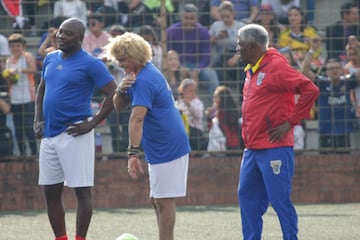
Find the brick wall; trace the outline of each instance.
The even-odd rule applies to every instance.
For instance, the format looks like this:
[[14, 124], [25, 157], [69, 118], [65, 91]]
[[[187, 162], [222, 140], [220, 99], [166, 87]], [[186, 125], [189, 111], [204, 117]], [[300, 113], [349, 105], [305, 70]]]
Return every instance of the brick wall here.
[[[293, 186], [293, 200], [298, 203], [312, 203], [327, 202], [331, 203], [350, 202], [360, 202], [360, 162], [359, 155], [303, 155], [296, 158], [296, 169]], [[186, 198], [179, 199], [178, 204], [183, 205], [237, 204], [237, 187], [240, 158], [191, 158], [189, 171], [188, 194]], [[96, 161], [96, 182], [93, 191], [94, 208], [149, 207], [148, 199], [148, 176], [144, 175], [140, 180], [132, 180], [128, 177], [126, 168], [128, 164], [123, 160]], [[41, 189], [37, 184], [38, 164], [35, 160], [26, 162], [0, 162], [0, 211], [45, 209], [43, 195]], [[76, 202], [72, 189], [64, 188], [64, 200], [66, 208], [76, 208]]]

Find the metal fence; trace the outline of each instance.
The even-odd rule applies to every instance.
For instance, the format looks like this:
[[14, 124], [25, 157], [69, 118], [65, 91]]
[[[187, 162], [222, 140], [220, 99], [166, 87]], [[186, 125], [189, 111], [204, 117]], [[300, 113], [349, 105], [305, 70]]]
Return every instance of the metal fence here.
[[[190, 2], [195, 3], [199, 8], [199, 21], [208, 29], [214, 23], [211, 17], [209, 1], [172, 1], [172, 7], [160, 6], [153, 8], [151, 12], [138, 14], [134, 10], [129, 13], [121, 12], [124, 6], [118, 5], [118, 11], [103, 5], [103, 1], [94, 1], [84, 1], [89, 12], [96, 12], [103, 17], [104, 31], [109, 31], [110, 27], [115, 24], [126, 25], [128, 31], [138, 32], [143, 24], [150, 24], [154, 29], [157, 39], [156, 45], [160, 47], [159, 57], [162, 70], [166, 77], [171, 70], [168, 64], [166, 28], [182, 19], [180, 13], [183, 9], [185, 3]], [[0, 23], [1, 33], [6, 37], [15, 31], [22, 33], [27, 39], [27, 48], [35, 57], [42, 37], [47, 30], [53, 17], [55, 1], [23, 1], [24, 26], [20, 27], [18, 21], [7, 14], [4, 7], [0, 11]], [[127, 123], [128, 113], [114, 114], [96, 128], [95, 143], [99, 159], [104, 159], [112, 157], [125, 157], [124, 152], [127, 145]], [[360, 135], [359, 120], [355, 117], [347, 120], [347, 124], [353, 125], [353, 130], [344, 141], [348, 143], [346, 148], [339, 148], [334, 145], [324, 148], [320, 148], [318, 130], [319, 123], [317, 113], [321, 110], [315, 107], [312, 118], [304, 121], [302, 125], [305, 131], [303, 135], [304, 147], [296, 152], [306, 154], [357, 152], [360, 147], [359, 133]], [[244, 81], [244, 74], [243, 69], [245, 65], [240, 61], [233, 66], [217, 65], [212, 61], [209, 66], [216, 71], [220, 85], [224, 85], [230, 88], [240, 111], [242, 96], [242, 89]], [[2, 151], [0, 158], [5, 159], [27, 159], [20, 155], [18, 140], [14, 132], [13, 113], [5, 115], [6, 123], [3, 121], [0, 143]], [[311, 22], [315, 25], [319, 35], [326, 44], [325, 27], [338, 19], [332, 18], [332, 22], [325, 22], [321, 19], [329, 18], [329, 14], [340, 18], [339, 9], [333, 9], [340, 6], [336, 1], [329, 1], [329, 9], [323, 8], [323, 1], [317, 1], [317, 6], [312, 10], [307, 8], [305, 1], [301, 1], [301, 7], [307, 14], [316, 13]], [[199, 98], [203, 101], [205, 110], [213, 104], [212, 100], [213, 94], [208, 91], [206, 83], [200, 82], [198, 92]], [[236, 53], [232, 51], [225, 51], [220, 57], [220, 62], [224, 63]], [[204, 130], [203, 137], [207, 138], [209, 121], [204, 111], [203, 126]], [[322, 72], [324, 60], [328, 54], [324, 44], [322, 51], [323, 60], [316, 70]], [[335, 112], [328, 120], [332, 126], [339, 121]], [[29, 150], [29, 143], [25, 141], [27, 148], [25, 155], [29, 158], [37, 158]], [[225, 152], [219, 154], [241, 154], [242, 148]], [[210, 154], [205, 148], [193, 153], [203, 155]], [[95, 97], [93, 103], [94, 112], [99, 106], [99, 100]], [[6, 99], [6, 87], [3, 86], [1, 99]], [[41, 67], [36, 75], [36, 81], [39, 82]], [[191, 140], [200, 142], [204, 140], [195, 137]], [[213, 49], [210, 53], [212, 57], [217, 52]], [[335, 141], [334, 136], [330, 136], [330, 141]], [[29, 128], [28, 124], [24, 124], [23, 128]], [[356, 111], [355, 107], [348, 111]], [[36, 61], [41, 62], [39, 56]], [[146, 21], [152, 19], [151, 23]], [[200, 53], [197, 57], [201, 57]]]

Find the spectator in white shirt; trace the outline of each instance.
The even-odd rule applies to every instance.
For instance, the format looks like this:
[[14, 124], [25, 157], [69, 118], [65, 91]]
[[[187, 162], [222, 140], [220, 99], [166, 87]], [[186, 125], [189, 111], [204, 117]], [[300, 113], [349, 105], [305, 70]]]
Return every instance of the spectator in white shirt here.
[[88, 11], [85, 2], [84, 2], [80, 0], [57, 0], [54, 5], [54, 17], [62, 16], [79, 18], [81, 20], [86, 24], [87, 20], [87, 15]]

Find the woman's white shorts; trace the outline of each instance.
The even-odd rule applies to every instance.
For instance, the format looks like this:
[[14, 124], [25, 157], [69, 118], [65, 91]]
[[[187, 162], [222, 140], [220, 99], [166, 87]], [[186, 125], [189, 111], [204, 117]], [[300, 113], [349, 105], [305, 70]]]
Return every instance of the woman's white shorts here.
[[182, 197], [186, 196], [187, 182], [188, 171], [189, 159], [189, 154], [185, 155], [172, 161], [160, 164], [148, 164], [148, 168], [150, 185], [150, 198], [169, 198]]

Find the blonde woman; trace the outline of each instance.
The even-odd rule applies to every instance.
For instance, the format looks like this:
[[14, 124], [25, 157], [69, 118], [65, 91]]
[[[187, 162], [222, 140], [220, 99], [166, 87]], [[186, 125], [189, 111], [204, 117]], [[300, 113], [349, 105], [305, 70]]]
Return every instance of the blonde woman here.
[[130, 177], [135, 178], [143, 174], [142, 164], [140, 158], [140, 146], [144, 150], [145, 160], [148, 164], [148, 168], [150, 184], [150, 198], [156, 214], [159, 231], [159, 239], [165, 239], [170, 240], [174, 239], [174, 231], [176, 211], [175, 198], [186, 196], [187, 178], [190, 147], [188, 137], [178, 109], [176, 108], [171, 89], [163, 74], [151, 62], [152, 52], [150, 44], [142, 37], [136, 34], [129, 32], [115, 38], [107, 47], [110, 57], [115, 58], [128, 76], [120, 83], [113, 98], [115, 110], [120, 111], [130, 104], [131, 112], [129, 123], [128, 170]]

